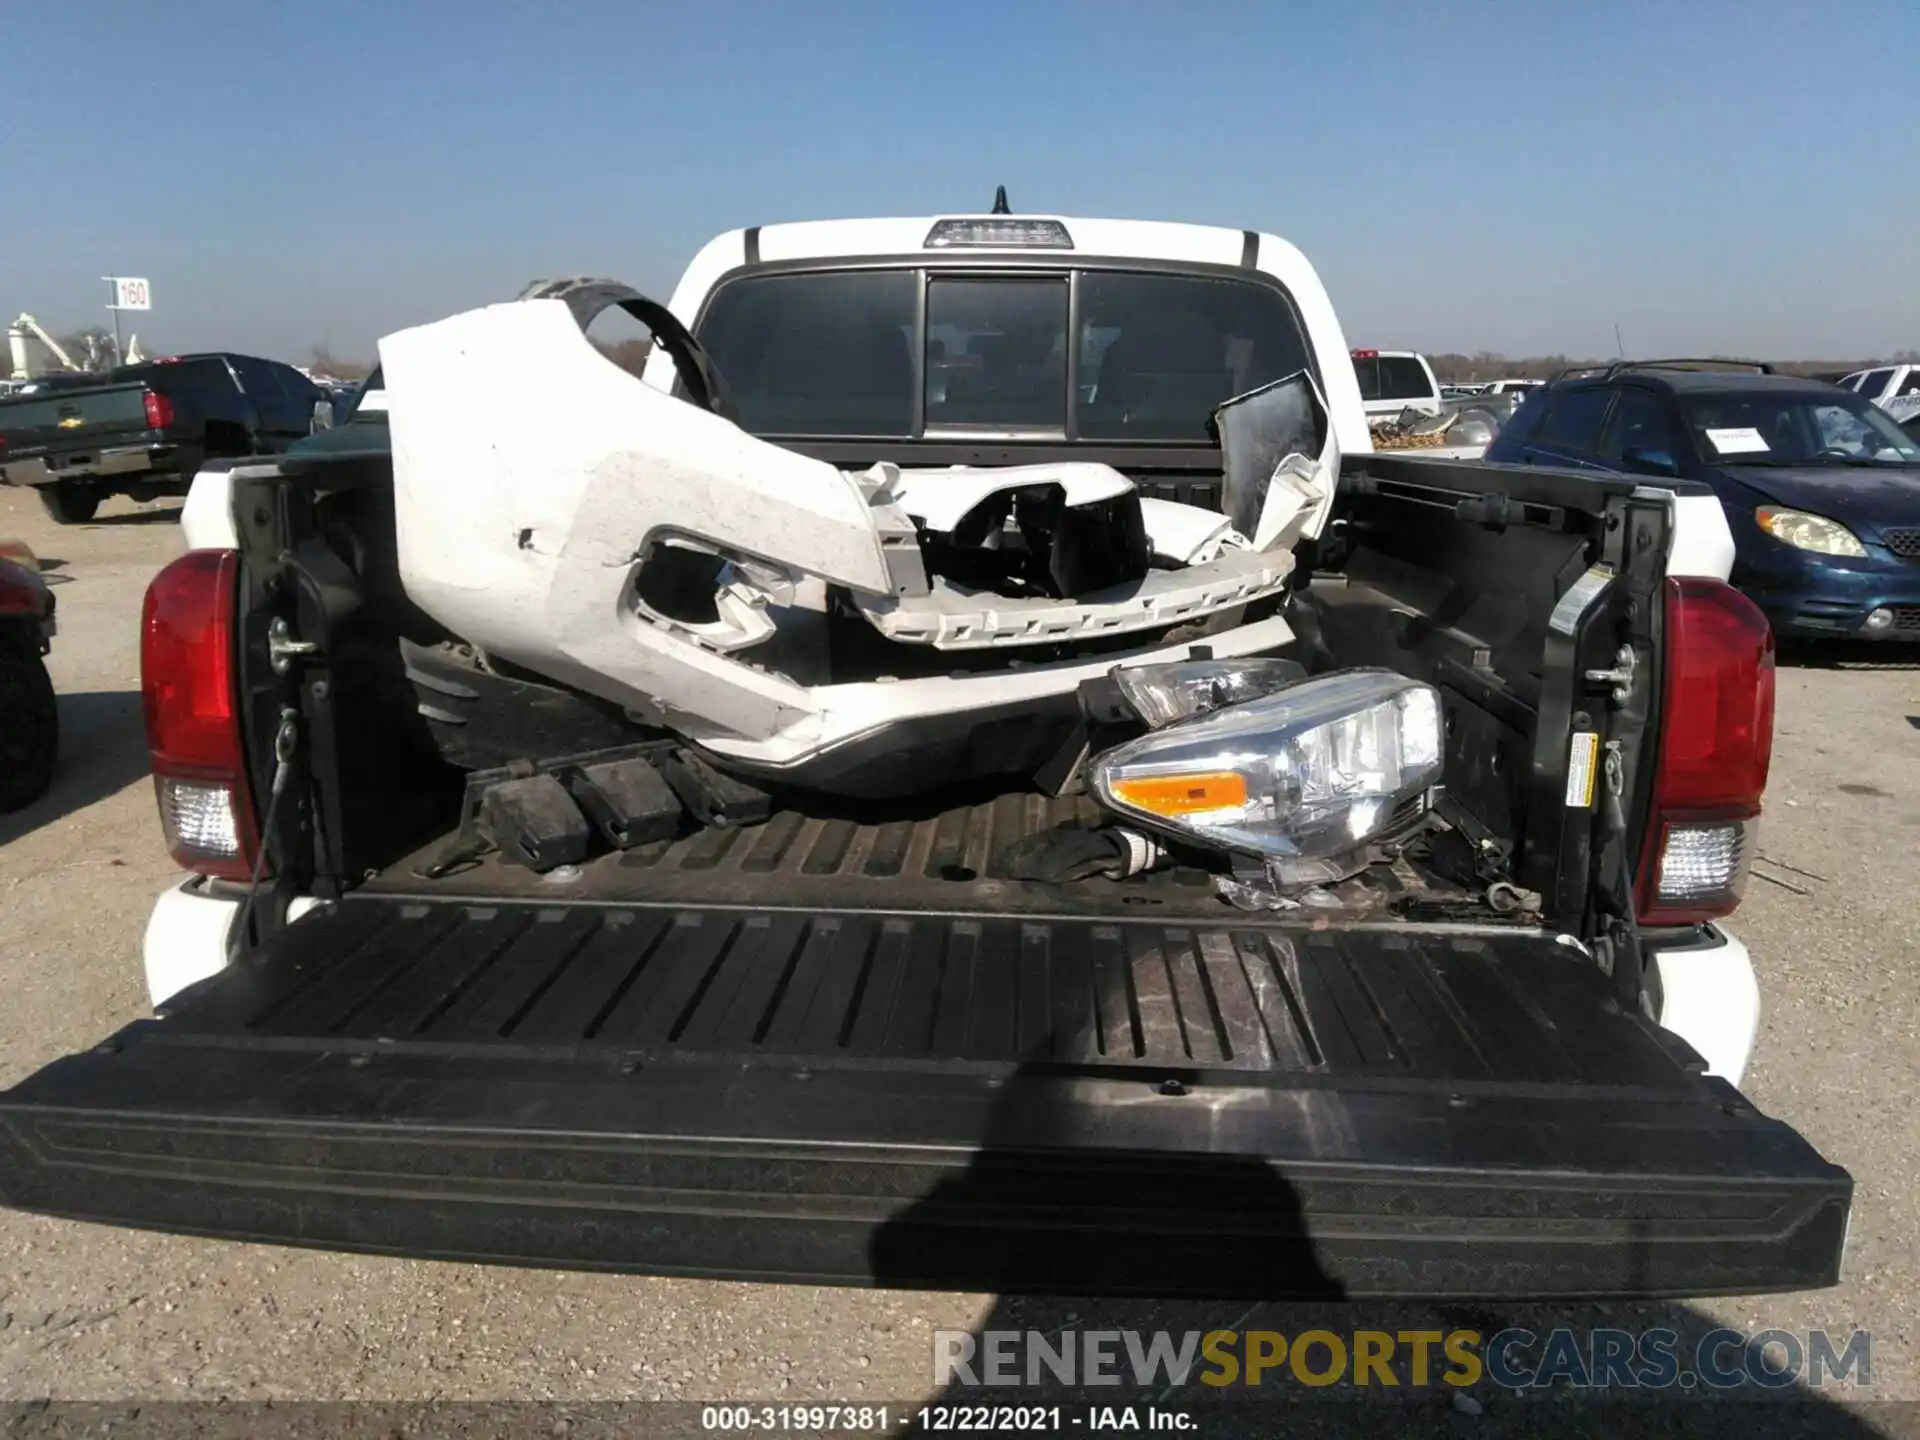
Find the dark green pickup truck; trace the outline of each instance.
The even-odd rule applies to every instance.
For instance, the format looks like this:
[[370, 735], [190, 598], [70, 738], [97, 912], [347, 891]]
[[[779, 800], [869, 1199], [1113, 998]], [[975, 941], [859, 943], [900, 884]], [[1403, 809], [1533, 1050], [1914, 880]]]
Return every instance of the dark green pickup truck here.
[[320, 389], [291, 366], [236, 353], [187, 355], [119, 368], [98, 377], [56, 377], [0, 404], [0, 480], [37, 489], [50, 515], [61, 524], [85, 523], [108, 495], [125, 494], [142, 501], [166, 494], [184, 494], [204, 459], [277, 453], [310, 432]]

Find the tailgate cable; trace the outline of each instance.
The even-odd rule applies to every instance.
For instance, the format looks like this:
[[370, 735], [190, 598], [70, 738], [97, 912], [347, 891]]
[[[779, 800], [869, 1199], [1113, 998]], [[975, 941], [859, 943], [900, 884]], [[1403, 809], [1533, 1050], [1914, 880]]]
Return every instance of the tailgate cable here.
[[247, 941], [249, 924], [264, 870], [268, 846], [281, 798], [288, 785], [298, 741], [297, 710], [283, 706], [273, 742], [275, 767], [270, 784], [268, 804], [261, 825], [261, 838], [245, 898], [231, 934], [231, 958], [236, 958]]
[[1626, 792], [1623, 747], [1617, 739], [1605, 743], [1603, 800], [1599, 809], [1603, 833], [1599, 863], [1602, 884], [1596, 897], [1597, 933], [1592, 946], [1603, 973], [1610, 977], [1622, 1002], [1638, 1010], [1644, 983], [1642, 951], [1633, 918], [1632, 871], [1626, 848], [1628, 825], [1624, 804]]

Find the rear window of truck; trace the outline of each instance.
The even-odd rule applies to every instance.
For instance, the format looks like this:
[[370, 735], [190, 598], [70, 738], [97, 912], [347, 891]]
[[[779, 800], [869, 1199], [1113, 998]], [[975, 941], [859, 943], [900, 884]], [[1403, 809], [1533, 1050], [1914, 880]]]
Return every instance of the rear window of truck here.
[[697, 335], [725, 379], [743, 428], [766, 437], [909, 438], [965, 434], [1205, 443], [1211, 413], [1223, 400], [1312, 366], [1310, 352], [1288, 296], [1269, 284], [1206, 276], [1107, 270], [982, 273], [904, 268], [746, 276], [726, 283], [711, 297]]
[[1373, 356], [1354, 360], [1354, 367], [1363, 402], [1409, 400], [1432, 398], [1435, 392], [1434, 383], [1419, 359], [1413, 356]]

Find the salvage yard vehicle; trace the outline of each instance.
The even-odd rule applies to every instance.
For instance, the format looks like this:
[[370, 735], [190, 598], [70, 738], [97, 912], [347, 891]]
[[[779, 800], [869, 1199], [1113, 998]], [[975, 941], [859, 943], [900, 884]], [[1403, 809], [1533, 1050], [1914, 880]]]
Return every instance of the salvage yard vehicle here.
[[1920, 641], [1920, 444], [1865, 395], [1845, 393], [1821, 382], [1773, 374], [1763, 365], [1721, 361], [1643, 361], [1567, 372], [1517, 414], [1487, 451], [1490, 461], [1591, 467], [1652, 478], [1679, 477], [1707, 485], [1724, 507], [1736, 549], [1731, 582], [1759, 603], [1778, 637]]
[[1855, 391], [1867, 400], [1884, 408], [1891, 408], [1896, 401], [1920, 396], [1920, 364], [1898, 364], [1853, 373], [1838, 381], [1843, 388]]
[[206, 459], [276, 453], [312, 429], [314, 403], [323, 393], [292, 366], [244, 355], [220, 353], [187, 355], [120, 367], [100, 376], [58, 378], [59, 383], [0, 402], [0, 478], [10, 485], [34, 487], [52, 519], [64, 525], [91, 521], [103, 499], [122, 493], [142, 502], [161, 495], [183, 494]]
[[1357, 379], [1364, 412], [1370, 422], [1392, 420], [1408, 410], [1429, 414], [1439, 413], [1443, 392], [1425, 355], [1414, 352], [1368, 349], [1357, 349], [1351, 352], [1352, 367]]
[[48, 789], [57, 763], [59, 720], [55, 692], [44, 661], [55, 632], [55, 598], [42, 579], [29, 551], [14, 544], [0, 544], [0, 812], [17, 810], [39, 798]]
[[383, 382], [377, 369], [369, 377], [327, 402], [329, 424], [289, 444], [286, 453], [296, 455], [341, 454], [362, 451], [385, 453], [390, 447]]
[[1506, 379], [1489, 382], [1484, 393], [1492, 395], [1500, 395], [1509, 394], [1524, 398], [1543, 387], [1545, 382], [1537, 379]]
[[[0, 1200], [32, 1211], [217, 1236], [464, 1260], [769, 1280], [1145, 1295], [1651, 1296], [1783, 1291], [1837, 1279], [1853, 1182], [1737, 1091], [1758, 1019], [1752, 960], [1722, 922], [1738, 903], [1770, 757], [1774, 674], [1765, 619], [1724, 581], [1733, 551], [1719, 503], [1694, 482], [1377, 455], [1335, 310], [1307, 258], [1275, 236], [1182, 225], [997, 214], [770, 226], [720, 235], [695, 257], [666, 309], [610, 282], [556, 282], [381, 342], [388, 421], [345, 449], [209, 465], [182, 513], [190, 551], [155, 577], [143, 612], [143, 685], [162, 827], [188, 877], [155, 906], [144, 956], [158, 1014], [0, 1094]], [[593, 351], [584, 326], [610, 305], [643, 322], [657, 342], [643, 381]], [[466, 398], [506, 352], [529, 358], [513, 407], [477, 416]]]

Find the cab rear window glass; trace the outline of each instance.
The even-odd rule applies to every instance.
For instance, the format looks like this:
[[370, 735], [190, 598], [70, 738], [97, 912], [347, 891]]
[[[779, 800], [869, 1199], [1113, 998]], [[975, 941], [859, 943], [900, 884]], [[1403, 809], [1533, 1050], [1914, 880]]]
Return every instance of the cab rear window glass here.
[[[1002, 275], [931, 270], [923, 273], [910, 269], [747, 275], [720, 287], [698, 323], [697, 334], [729, 388], [743, 427], [754, 433], [787, 437], [882, 438], [969, 430], [1205, 444], [1212, 411], [1224, 400], [1310, 367], [1312, 355], [1287, 297], [1273, 286], [1234, 279], [1124, 271]], [[1078, 332], [1068, 334], [1078, 284]]]
[[1087, 439], [1204, 440], [1211, 414], [1223, 401], [1310, 367], [1308, 347], [1287, 300], [1272, 288], [1240, 281], [1138, 273], [1086, 271], [1080, 279], [1082, 322], [1079, 365], [1078, 432]]
[[926, 427], [974, 427], [996, 430], [1063, 432], [1067, 416], [1066, 368], [1069, 289], [1065, 278], [991, 279], [933, 277], [927, 288]]
[[1410, 356], [1384, 356], [1359, 359], [1353, 363], [1363, 401], [1413, 400], [1433, 397], [1434, 388], [1426, 370], [1417, 358]]
[[728, 387], [742, 426], [752, 433], [802, 436], [905, 437], [912, 433], [915, 419], [913, 338], [917, 329], [918, 275], [902, 269], [743, 278], [716, 292], [698, 333]]

